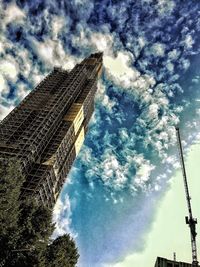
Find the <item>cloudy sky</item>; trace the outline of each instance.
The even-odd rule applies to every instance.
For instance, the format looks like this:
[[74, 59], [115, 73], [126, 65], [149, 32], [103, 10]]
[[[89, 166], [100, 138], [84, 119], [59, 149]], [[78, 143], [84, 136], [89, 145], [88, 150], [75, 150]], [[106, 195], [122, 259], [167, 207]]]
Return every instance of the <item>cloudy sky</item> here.
[[[189, 239], [186, 226], [179, 224], [184, 224], [185, 206], [180, 173], [176, 171], [179, 167], [177, 155], [175, 126], [180, 125], [185, 155], [191, 150], [191, 145], [198, 142], [200, 121], [200, 71], [199, 67], [200, 55], [200, 5], [199, 1], [163, 0], [126, 0], [122, 1], [102, 0], [48, 0], [22, 1], [0, 0], [0, 118], [3, 119], [45, 76], [56, 65], [70, 70], [78, 62], [91, 53], [98, 51], [104, 51], [104, 67], [103, 74], [98, 84], [98, 90], [95, 101], [95, 110], [85, 142], [67, 180], [55, 209], [54, 218], [57, 223], [56, 235], [69, 231], [76, 240], [80, 254], [79, 267], [120, 267], [153, 265], [156, 255], [171, 257], [173, 251], [179, 251], [180, 259], [190, 260], [190, 254], [186, 255], [187, 247], [180, 250], [180, 246]], [[171, 244], [169, 240], [170, 233], [175, 237], [177, 227], [187, 234], [184, 242]], [[198, 156], [199, 147], [195, 145], [194, 152], [189, 152], [188, 169]], [[195, 181], [196, 174], [192, 173], [191, 187], [197, 188]], [[199, 168], [197, 161], [192, 170]], [[181, 209], [184, 214], [179, 216]]]

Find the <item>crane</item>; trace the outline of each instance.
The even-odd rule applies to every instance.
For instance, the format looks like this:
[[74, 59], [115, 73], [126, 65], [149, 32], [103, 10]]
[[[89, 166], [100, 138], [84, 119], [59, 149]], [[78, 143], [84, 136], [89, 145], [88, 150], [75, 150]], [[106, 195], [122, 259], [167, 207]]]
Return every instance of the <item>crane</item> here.
[[189, 214], [190, 215], [185, 217], [186, 224], [188, 224], [190, 229], [191, 240], [192, 254], [192, 265], [194, 266], [198, 266], [197, 253], [196, 238], [197, 232], [196, 234], [196, 229], [197, 219], [193, 218], [192, 212], [191, 201], [191, 197], [190, 197], [188, 185], [186, 172], [183, 155], [183, 151], [182, 147], [180, 134], [179, 129], [180, 128], [176, 128], [176, 132], [178, 145], [179, 151], [180, 161], [182, 170], [184, 185], [186, 195], [187, 205]]

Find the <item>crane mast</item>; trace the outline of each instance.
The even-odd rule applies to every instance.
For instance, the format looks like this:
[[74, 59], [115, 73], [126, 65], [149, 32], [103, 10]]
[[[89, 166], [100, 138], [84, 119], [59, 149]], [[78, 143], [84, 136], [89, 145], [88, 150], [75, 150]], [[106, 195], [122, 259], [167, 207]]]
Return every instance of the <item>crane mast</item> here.
[[189, 214], [190, 215], [185, 217], [186, 224], [188, 224], [190, 229], [191, 240], [192, 254], [192, 265], [194, 266], [198, 266], [197, 253], [196, 238], [197, 232], [196, 234], [196, 229], [197, 219], [193, 218], [192, 214], [191, 199], [189, 192], [188, 184], [187, 179], [186, 171], [184, 162], [182, 145], [181, 143], [181, 139], [180, 135], [179, 128], [177, 128], [176, 131], [178, 145], [179, 151], [180, 161], [182, 170], [184, 185], [186, 195], [187, 205]]

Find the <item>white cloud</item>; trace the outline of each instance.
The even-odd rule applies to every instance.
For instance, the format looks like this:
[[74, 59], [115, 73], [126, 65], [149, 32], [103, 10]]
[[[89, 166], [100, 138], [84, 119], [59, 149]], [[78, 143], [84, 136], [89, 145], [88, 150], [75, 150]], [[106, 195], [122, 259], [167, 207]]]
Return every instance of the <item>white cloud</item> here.
[[13, 20], [16, 24], [17, 21], [18, 23], [23, 21], [24, 20], [26, 16], [24, 12], [20, 9], [18, 8], [16, 4], [10, 4], [5, 11], [4, 15], [5, 17], [4, 21], [6, 24], [12, 22]]
[[115, 155], [110, 152], [110, 150], [107, 150], [104, 154], [103, 156], [104, 160], [100, 165], [100, 167], [102, 171], [102, 179], [106, 185], [110, 186], [117, 190], [123, 188], [127, 181], [126, 171], [126, 167], [122, 166], [118, 161]]
[[65, 18], [61, 16], [53, 16], [51, 23], [52, 23], [52, 29], [53, 39], [57, 39], [58, 38], [58, 34], [60, 33], [62, 29], [65, 25]]
[[44, 78], [45, 75], [43, 75], [37, 70], [39, 69], [33, 69], [30, 76], [29, 77], [29, 78], [33, 85], [33, 87], [37, 86]]
[[101, 51], [105, 53], [105, 54], [109, 54], [112, 49], [113, 43], [113, 39], [112, 35], [108, 34], [97, 33], [93, 33], [91, 36], [91, 40], [90, 38], [91, 43], [95, 46], [98, 51]]
[[112, 80], [115, 84], [124, 89], [129, 89], [129, 92], [131, 92], [135, 95], [136, 99], [141, 100], [139, 101], [149, 103], [153, 98], [151, 95], [152, 92], [151, 89], [155, 84], [156, 83], [155, 79], [151, 76], [146, 74], [145, 75], [141, 75], [139, 71], [132, 67], [131, 64], [134, 60], [133, 56], [128, 52], [121, 51], [119, 52], [118, 52], [116, 57], [112, 56], [104, 56], [104, 64], [107, 74], [108, 78]]
[[38, 56], [46, 65], [51, 67], [56, 66], [60, 66], [65, 69], [69, 69], [71, 70], [80, 60], [73, 56], [69, 55], [66, 53], [60, 40], [55, 40], [47, 39], [43, 42], [40, 42], [33, 38], [31, 40], [31, 44], [33, 49]]
[[136, 176], [134, 180], [134, 182], [138, 187], [138, 185], [143, 187], [145, 182], [147, 182], [150, 178], [151, 172], [154, 168], [155, 170], [155, 166], [154, 166], [147, 161], [145, 162], [143, 159], [144, 163], [143, 161], [139, 168], [136, 174]]
[[123, 128], [119, 129], [119, 131], [120, 141], [125, 142], [130, 138], [129, 135], [128, 130], [126, 128]]
[[[65, 195], [65, 198], [63, 202], [62, 202], [60, 198], [57, 201], [54, 207], [53, 214], [53, 222], [57, 223], [56, 224], [56, 228], [53, 234], [53, 237], [56, 237], [62, 235], [66, 233], [70, 233], [71, 232], [70, 230], [71, 218], [70, 220], [71, 212], [70, 201], [68, 195]], [[71, 234], [74, 236], [75, 236], [72, 232]]]
[[119, 51], [116, 57], [112, 56], [104, 56], [103, 61], [104, 61], [104, 65], [108, 72], [114, 80], [115, 77], [117, 81], [118, 78], [120, 82], [125, 83], [126, 77], [128, 81], [129, 80], [135, 80], [140, 74], [139, 72], [131, 67], [130, 66], [131, 62], [133, 61], [133, 57], [131, 53], [123, 51]]
[[138, 38], [138, 42], [139, 44], [141, 49], [145, 46], [147, 42], [144, 37], [139, 36], [141, 37]]
[[0, 62], [0, 73], [5, 76], [12, 80], [12, 81], [16, 81], [17, 75], [18, 77], [19, 69], [15, 60], [10, 56], [8, 56], [8, 57]]
[[180, 55], [180, 51], [176, 49], [171, 50], [173, 51], [168, 52], [168, 56], [170, 60], [177, 60]]
[[19, 98], [19, 101], [22, 101], [27, 95], [30, 91], [28, 91], [26, 87], [28, 85], [26, 85], [22, 83], [18, 83], [18, 87], [16, 91], [16, 96], [18, 100]]
[[174, 64], [170, 62], [169, 61], [166, 65], [167, 68], [169, 72], [173, 73], [174, 71]]
[[29, 78], [29, 76], [33, 68], [33, 64], [30, 58], [30, 54], [28, 50], [22, 49], [18, 49], [17, 53], [18, 57], [17, 59], [16, 57], [16, 61], [18, 62], [20, 70], [23, 74], [26, 78]]
[[96, 32], [92, 32], [87, 26], [87, 25], [83, 23], [84, 24], [78, 24], [76, 28], [77, 28], [78, 33], [76, 35], [72, 36], [72, 44], [76, 47], [84, 49], [89, 49], [93, 51], [101, 51], [104, 53], [104, 57], [106, 55], [112, 55], [113, 53], [114, 38], [112, 34], [110, 34], [106, 33], [107, 29], [104, 25], [104, 33]]
[[4, 76], [0, 73], [0, 86], [1, 90], [0, 93], [3, 94], [7, 94], [9, 91], [6, 80], [5, 80]]
[[194, 41], [191, 35], [192, 34], [187, 34], [185, 37], [184, 41], [183, 42], [186, 48], [192, 49], [191, 48], [193, 47]]
[[33, 47], [35, 52], [36, 52], [40, 59], [44, 61], [45, 63], [53, 65], [54, 55], [54, 41], [50, 40], [45, 40], [45, 42], [40, 42], [35, 39], [32, 39], [32, 47]]
[[155, 56], [158, 56], [163, 57], [165, 54], [165, 45], [162, 43], [155, 43], [150, 47], [152, 48], [148, 51]]
[[4, 52], [3, 45], [2, 41], [0, 39], [0, 53], [3, 53]]
[[2, 120], [13, 110], [14, 106], [12, 105], [11, 105], [8, 107], [6, 107], [2, 105], [0, 105], [0, 120]]
[[110, 99], [106, 93], [106, 86], [101, 82], [103, 81], [99, 81], [98, 84], [98, 88], [97, 92], [95, 96], [95, 100], [102, 105], [110, 112], [111, 112], [113, 107], [117, 104], [115, 101]]
[[154, 118], [157, 119], [158, 117], [158, 111], [159, 107], [158, 104], [154, 103], [150, 105], [148, 109], [149, 109], [148, 113], [151, 118], [154, 119]]
[[190, 65], [190, 61], [187, 59], [182, 59], [180, 62], [184, 70], [187, 70], [188, 69]]
[[158, 0], [157, 7], [156, 5], [158, 13], [161, 15], [168, 15], [174, 10], [175, 6], [175, 2], [172, 0]]
[[109, 78], [114, 81], [115, 84], [119, 86], [124, 88], [128, 88], [135, 87], [141, 89], [146, 88], [147, 80], [148, 80], [148, 76], [141, 76], [140, 72], [135, 69], [134, 67], [130, 66], [134, 59], [131, 53], [130, 53], [122, 51], [118, 52], [116, 57], [110, 56], [104, 56], [104, 65], [107, 72]]

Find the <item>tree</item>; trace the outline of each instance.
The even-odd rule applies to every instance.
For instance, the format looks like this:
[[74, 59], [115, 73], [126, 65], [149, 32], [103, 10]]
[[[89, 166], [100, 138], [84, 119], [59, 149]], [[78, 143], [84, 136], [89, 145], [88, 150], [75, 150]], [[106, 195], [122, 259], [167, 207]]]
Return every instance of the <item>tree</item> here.
[[0, 248], [1, 246], [0, 255], [0, 262], [9, 256], [11, 250], [15, 248], [17, 243], [19, 233], [18, 230], [18, 219], [20, 212], [20, 206], [19, 199], [22, 185], [24, 181], [24, 177], [21, 172], [19, 162], [12, 160], [8, 161], [0, 160], [0, 182], [1, 186], [0, 191]]
[[19, 242], [23, 247], [32, 247], [37, 246], [42, 243], [47, 245], [49, 241], [49, 239], [52, 234], [54, 229], [54, 225], [52, 222], [52, 211], [50, 210], [46, 207], [42, 205], [38, 205], [34, 199], [30, 198], [31, 199], [27, 199], [21, 203], [21, 212], [19, 216], [19, 222], [18, 220], [21, 230], [21, 236]]
[[33, 197], [25, 200], [20, 199], [21, 192], [21, 188], [26, 178], [22, 174], [19, 162], [15, 160], [6, 161], [0, 160], [0, 183], [1, 185], [0, 192], [0, 262], [5, 266], [18, 266], [22, 267], [39, 266], [44, 262], [44, 253], [54, 229], [54, 225], [52, 222], [52, 211], [42, 205], [38, 205]]
[[76, 264], [78, 260], [79, 256], [74, 240], [71, 238], [69, 234], [64, 234], [66, 235], [61, 236], [56, 239], [47, 247], [46, 254], [46, 267], [56, 267], [60, 266], [65, 267], [74, 267]]
[[10, 261], [10, 266], [29, 267], [36, 267], [40, 266], [40, 267], [44, 266], [46, 248], [48, 244], [54, 229], [54, 225], [52, 222], [52, 211], [42, 205], [38, 205], [34, 199], [30, 198], [25, 200], [21, 202], [21, 212], [19, 216], [18, 225], [19, 223], [20, 233], [19, 238], [17, 244], [17, 249], [12, 253], [15, 254], [15, 258]]
[[73, 239], [67, 234], [54, 240], [52, 243], [50, 243], [52, 234], [54, 229], [54, 225], [52, 222], [52, 211], [41, 204], [36, 203], [35, 199], [31, 197], [24, 199], [20, 198], [22, 186], [26, 178], [22, 174], [19, 162], [14, 160], [6, 161], [0, 160], [0, 182], [1, 186], [0, 191], [0, 267], [64, 267], [74, 267], [77, 262], [79, 256]]

